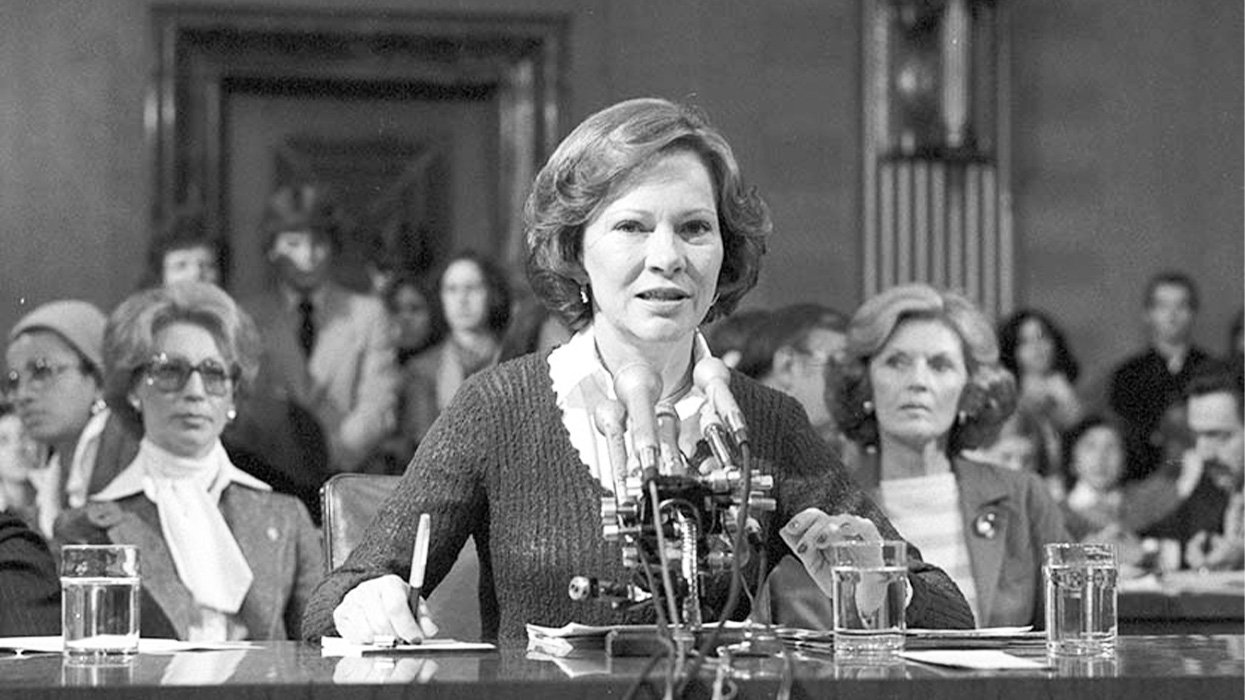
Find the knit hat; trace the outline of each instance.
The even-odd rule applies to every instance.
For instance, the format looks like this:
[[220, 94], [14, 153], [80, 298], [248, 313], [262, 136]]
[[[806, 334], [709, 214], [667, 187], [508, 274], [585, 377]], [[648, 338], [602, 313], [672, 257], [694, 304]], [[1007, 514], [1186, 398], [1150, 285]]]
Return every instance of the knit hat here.
[[60, 300], [41, 305], [22, 318], [9, 333], [10, 342], [27, 331], [45, 330], [57, 333], [79, 353], [99, 372], [103, 373], [102, 350], [106, 317], [97, 307], [85, 301], [73, 300]]

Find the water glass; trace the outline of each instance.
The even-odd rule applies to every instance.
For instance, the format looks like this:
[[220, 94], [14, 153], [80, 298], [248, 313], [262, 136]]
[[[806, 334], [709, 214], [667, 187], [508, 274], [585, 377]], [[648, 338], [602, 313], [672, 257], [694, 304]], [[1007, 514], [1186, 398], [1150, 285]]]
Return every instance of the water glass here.
[[130, 545], [66, 545], [61, 548], [62, 629], [65, 656], [103, 658], [137, 654], [139, 639], [139, 602], [140, 576], [138, 547]]
[[904, 646], [907, 575], [906, 542], [900, 541], [864, 542], [854, 541], [833, 544], [830, 548], [834, 618], [834, 648], [836, 658], [886, 658], [902, 650]]
[[1047, 632], [1047, 651], [1053, 655], [1082, 656], [1113, 655], [1117, 637], [1117, 587], [1118, 568], [1114, 544], [1046, 544], [1043, 572], [1045, 585], [1045, 617]]

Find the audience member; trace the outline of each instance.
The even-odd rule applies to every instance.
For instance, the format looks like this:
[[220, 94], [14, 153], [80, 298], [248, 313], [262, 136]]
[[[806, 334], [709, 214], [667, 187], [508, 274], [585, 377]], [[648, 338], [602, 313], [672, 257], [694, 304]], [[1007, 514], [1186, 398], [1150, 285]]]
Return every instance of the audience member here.
[[1016, 312], [1002, 324], [999, 335], [1001, 364], [1013, 374], [1017, 381], [1019, 390], [1018, 407], [1049, 420], [1060, 433], [1069, 429], [1080, 420], [1083, 412], [1081, 402], [1073, 388], [1079, 375], [1079, 364], [1073, 355], [1062, 331], [1050, 316], [1040, 311], [1030, 309]]
[[964, 592], [980, 626], [1043, 624], [1041, 561], [1044, 544], [1069, 540], [1059, 509], [1036, 475], [997, 468], [966, 458], [961, 451], [977, 448], [991, 440], [1013, 409], [1016, 395], [1013, 377], [999, 365], [995, 334], [987, 318], [963, 296], [922, 285], [895, 287], [866, 301], [851, 319], [845, 360], [832, 369], [835, 418], [848, 437], [866, 447], [875, 448], [879, 462], [879, 504], [901, 532], [920, 548], [924, 556], [943, 567]]
[[1064, 460], [1062, 453], [1063, 434], [1080, 420], [1083, 414], [1082, 403], [1074, 389], [1079, 373], [1079, 364], [1070, 349], [1063, 332], [1051, 317], [1040, 311], [1029, 309], [1016, 312], [1000, 326], [1000, 361], [1016, 378], [1019, 391], [1017, 413], [1028, 435], [1036, 437], [1036, 466], [1041, 475], [1052, 479], [1051, 484], [1062, 484], [1062, 477], [1054, 478], [1061, 471]]
[[[263, 367], [246, 395], [236, 396], [238, 415], [226, 428], [221, 438], [230, 457], [238, 467], [262, 480], [278, 492], [294, 495], [302, 500], [317, 526], [321, 519], [319, 489], [328, 476], [326, 447], [323, 432], [314, 415], [287, 397], [274, 383], [274, 373]], [[208, 233], [200, 217], [182, 214], [174, 217], [153, 241], [148, 253], [148, 269], [144, 284], [147, 288], [187, 281], [219, 284], [226, 243]]]
[[194, 281], [144, 291], [127, 299], [111, 316], [104, 341], [105, 391], [112, 410], [138, 428], [142, 437], [136, 458], [86, 506], [63, 513], [57, 524], [57, 537], [62, 542], [132, 544], [141, 547], [143, 604], [141, 620], [143, 636], [162, 636], [170, 631], [180, 639], [211, 641], [297, 637], [304, 603], [321, 575], [323, 566], [318, 535], [303, 505], [291, 496], [273, 493], [267, 485], [234, 466], [220, 441], [221, 430], [235, 416], [234, 399], [256, 375], [260, 343], [253, 323], [218, 287]]
[[437, 417], [449, 404], [465, 379], [477, 372], [497, 363], [500, 356], [501, 342], [509, 323], [511, 308], [511, 292], [503, 272], [492, 261], [477, 253], [466, 251], [450, 257], [438, 277], [438, 292], [434, 306], [437, 325], [446, 329], [446, 338], [411, 361], [405, 372], [404, 409], [401, 432], [417, 444]]
[[329, 279], [331, 261], [340, 239], [337, 210], [322, 188], [313, 184], [282, 188], [270, 198], [261, 226], [267, 255], [276, 273], [278, 288], [244, 304], [263, 332], [265, 370], [276, 374], [274, 382], [318, 419], [329, 447], [329, 467], [336, 472], [356, 470], [396, 425], [395, 408], [398, 379], [387, 315], [379, 299], [351, 292]]
[[1124, 490], [1120, 487], [1125, 468], [1126, 455], [1122, 428], [1112, 420], [1103, 416], [1093, 415], [1083, 420], [1068, 432], [1067, 466], [1070, 488], [1064, 504], [1069, 531], [1078, 541], [1090, 538], [1105, 529], [1120, 526], [1124, 504]]
[[746, 342], [737, 369], [765, 385], [792, 396], [801, 404], [818, 434], [842, 454], [847, 443], [835, 424], [827, 403], [826, 388], [826, 370], [842, 353], [846, 344], [847, 319], [840, 312], [818, 304], [807, 303], [792, 305], [775, 310], [756, 327]]
[[439, 336], [443, 329], [434, 328], [432, 294], [423, 278], [407, 271], [393, 276], [383, 291], [383, 300], [390, 316], [397, 363], [403, 369], [410, 361], [439, 340]]
[[147, 266], [140, 287], [145, 288], [185, 281], [196, 281], [220, 284], [225, 260], [228, 254], [228, 246], [225, 241], [209, 232], [202, 218], [196, 214], [178, 213], [151, 239], [147, 253]]
[[62, 300], [41, 305], [22, 318], [10, 331], [6, 359], [8, 370], [5, 389], [28, 435], [39, 445], [41, 453], [28, 477], [34, 489], [38, 530], [46, 537], [52, 537], [54, 519], [65, 508], [84, 505], [88, 495], [104, 487], [136, 454], [138, 437], [108, 410], [103, 399], [102, 370], [102, 344], [106, 318], [94, 305], [78, 300]]
[[769, 311], [761, 309], [737, 310], [730, 315], [709, 325], [705, 335], [711, 351], [730, 368], [737, 368], [741, 360], [745, 346], [756, 330], [769, 317]]
[[1228, 372], [1193, 377], [1187, 388], [1187, 415], [1190, 428], [1195, 437], [1196, 452], [1202, 461], [1204, 478], [1219, 492], [1216, 498], [1199, 498], [1199, 490], [1181, 506], [1185, 532], [1191, 533], [1185, 548], [1185, 561], [1191, 568], [1225, 569], [1241, 569], [1245, 564], [1245, 415], [1245, 392], [1240, 382]]
[[1179, 401], [1185, 386], [1194, 374], [1217, 367], [1219, 363], [1203, 350], [1192, 343], [1192, 331], [1199, 302], [1197, 287], [1189, 276], [1177, 272], [1163, 272], [1151, 277], [1145, 291], [1145, 320], [1149, 335], [1149, 347], [1143, 352], [1122, 362], [1113, 372], [1109, 388], [1110, 407], [1124, 422], [1129, 455], [1126, 480], [1144, 479], [1158, 468], [1164, 453], [1164, 438], [1159, 430], [1162, 419], [1169, 406]]
[[21, 421], [9, 402], [0, 402], [0, 510], [17, 515], [37, 527], [37, 514], [34, 489], [30, 482], [30, 472], [34, 468], [36, 456], [34, 443], [26, 434]]
[[42, 635], [59, 635], [61, 631], [61, 595], [56, 565], [45, 541], [15, 514], [0, 511], [0, 637]]

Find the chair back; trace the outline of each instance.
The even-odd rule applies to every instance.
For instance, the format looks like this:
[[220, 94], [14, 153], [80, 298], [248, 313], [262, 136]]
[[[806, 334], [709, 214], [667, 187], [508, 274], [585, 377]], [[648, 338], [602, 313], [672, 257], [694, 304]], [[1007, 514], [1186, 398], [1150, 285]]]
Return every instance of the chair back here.
[[[387, 498], [397, 490], [400, 476], [348, 473], [333, 475], [320, 489], [323, 515], [323, 545], [326, 567], [329, 573], [342, 565], [353, 550], [362, 540], [367, 528]], [[470, 641], [480, 640], [481, 634], [479, 587], [479, 564], [474, 539], [469, 538], [450, 571], [427, 598], [431, 616], [440, 629], [438, 637]]]

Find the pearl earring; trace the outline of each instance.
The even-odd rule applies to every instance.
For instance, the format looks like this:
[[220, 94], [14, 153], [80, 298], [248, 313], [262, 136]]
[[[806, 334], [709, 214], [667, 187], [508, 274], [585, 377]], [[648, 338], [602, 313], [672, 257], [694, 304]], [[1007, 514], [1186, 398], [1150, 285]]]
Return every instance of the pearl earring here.
[[865, 400], [862, 405], [862, 408], [865, 414], [871, 414], [875, 411], [873, 402], [870, 400]]

